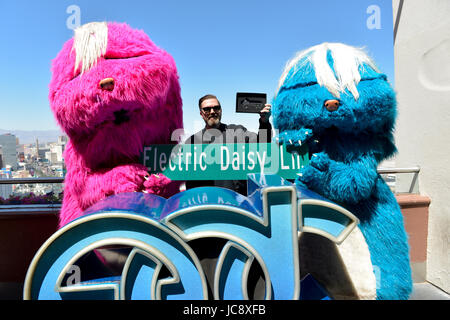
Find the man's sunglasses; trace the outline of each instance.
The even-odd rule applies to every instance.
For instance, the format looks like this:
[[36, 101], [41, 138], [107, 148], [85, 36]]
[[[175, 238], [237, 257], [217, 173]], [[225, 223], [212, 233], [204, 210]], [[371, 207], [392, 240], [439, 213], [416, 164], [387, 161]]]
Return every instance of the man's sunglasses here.
[[220, 105], [216, 105], [218, 106], [206, 107], [202, 108], [202, 111], [206, 113], [210, 113], [213, 108], [215, 112], [217, 112], [221, 110], [221, 106]]

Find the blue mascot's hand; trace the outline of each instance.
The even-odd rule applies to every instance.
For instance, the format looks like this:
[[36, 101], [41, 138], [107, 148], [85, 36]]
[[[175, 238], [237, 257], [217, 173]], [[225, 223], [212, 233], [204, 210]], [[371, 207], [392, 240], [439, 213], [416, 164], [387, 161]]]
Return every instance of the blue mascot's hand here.
[[297, 179], [313, 191], [317, 192], [334, 201], [340, 201], [353, 204], [357, 203], [363, 199], [367, 199], [371, 194], [377, 178], [376, 161], [372, 156], [361, 157], [348, 163], [337, 162], [329, 158], [328, 154], [321, 152], [312, 155], [309, 165], [302, 168]]
[[328, 171], [329, 168], [332, 161], [329, 157], [327, 153], [323, 152], [313, 154], [310, 161], [310, 165], [318, 170], [322, 172]]
[[275, 142], [276, 142], [281, 145], [281, 144], [297, 146], [300, 146], [312, 138], [313, 134], [312, 130], [303, 128], [299, 130], [289, 130], [281, 132], [278, 136], [274, 138]]
[[309, 164], [301, 169], [298, 178], [297, 177], [298, 182], [319, 193], [326, 194], [328, 193], [327, 183], [328, 177], [328, 171], [332, 161], [326, 153], [322, 152], [321, 153], [313, 154]]

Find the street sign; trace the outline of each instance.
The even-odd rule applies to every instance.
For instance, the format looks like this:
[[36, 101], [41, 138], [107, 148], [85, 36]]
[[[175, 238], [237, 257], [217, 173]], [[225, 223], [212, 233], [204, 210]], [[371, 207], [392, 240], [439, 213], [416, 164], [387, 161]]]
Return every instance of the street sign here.
[[281, 145], [273, 143], [238, 143], [236, 144], [195, 144], [173, 145], [151, 145], [145, 147], [141, 156], [141, 163], [145, 165], [150, 173], [162, 173], [172, 180], [247, 180], [247, 174], [276, 174], [286, 179], [295, 179], [301, 168], [309, 163], [307, 145], [298, 147]]

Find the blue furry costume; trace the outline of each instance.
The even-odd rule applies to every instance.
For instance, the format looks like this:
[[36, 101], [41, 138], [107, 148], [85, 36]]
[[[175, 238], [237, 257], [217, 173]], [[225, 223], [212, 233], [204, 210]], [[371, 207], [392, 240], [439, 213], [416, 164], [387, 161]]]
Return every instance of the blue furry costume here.
[[372, 265], [379, 273], [379, 280], [376, 290], [376, 299], [407, 299], [412, 289], [412, 283], [407, 238], [399, 205], [389, 188], [377, 171], [378, 163], [394, 154], [396, 150], [393, 140], [393, 132], [396, 115], [396, 101], [395, 94], [384, 74], [380, 73], [373, 63], [362, 50], [336, 43], [324, 43], [301, 52], [287, 64], [285, 71], [280, 80], [278, 92], [273, 102], [274, 127], [280, 131], [278, 138], [280, 143], [295, 144], [308, 143], [312, 155], [310, 164], [302, 169], [296, 182], [343, 206], [358, 217], [360, 221], [359, 227], [368, 246]]

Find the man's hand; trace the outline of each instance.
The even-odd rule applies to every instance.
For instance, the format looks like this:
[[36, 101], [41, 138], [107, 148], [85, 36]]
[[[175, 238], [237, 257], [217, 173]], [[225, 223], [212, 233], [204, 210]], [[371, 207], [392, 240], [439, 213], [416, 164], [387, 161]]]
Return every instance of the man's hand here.
[[271, 115], [271, 105], [269, 104], [265, 104], [265, 106], [260, 112], [260, 120], [263, 122], [268, 122]]

